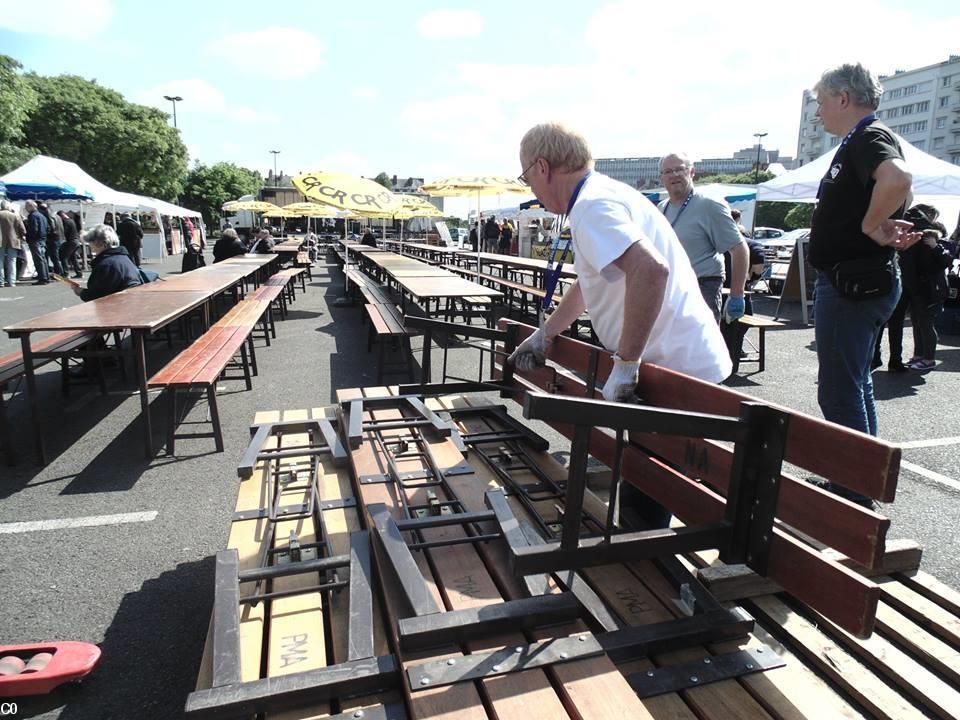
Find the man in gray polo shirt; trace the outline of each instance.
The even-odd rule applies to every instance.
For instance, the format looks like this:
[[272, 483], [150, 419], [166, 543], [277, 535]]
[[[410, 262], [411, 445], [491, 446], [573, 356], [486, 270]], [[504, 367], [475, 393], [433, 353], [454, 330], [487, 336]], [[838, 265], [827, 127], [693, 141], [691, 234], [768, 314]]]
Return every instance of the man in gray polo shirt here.
[[725, 322], [732, 323], [744, 314], [744, 287], [749, 259], [749, 251], [726, 204], [706, 197], [696, 192], [693, 185], [694, 167], [688, 156], [681, 152], [664, 156], [660, 162], [661, 179], [669, 195], [668, 199], [661, 202], [658, 206], [672, 226], [690, 260], [704, 299], [719, 323], [722, 304], [721, 290], [724, 278], [724, 252], [730, 252], [732, 273], [729, 298], [723, 311]]

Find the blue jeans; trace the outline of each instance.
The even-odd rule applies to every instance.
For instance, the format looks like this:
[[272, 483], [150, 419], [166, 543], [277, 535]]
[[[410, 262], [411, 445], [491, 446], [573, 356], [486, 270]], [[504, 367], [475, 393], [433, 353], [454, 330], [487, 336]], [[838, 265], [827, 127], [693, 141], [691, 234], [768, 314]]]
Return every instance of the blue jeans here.
[[826, 420], [875, 436], [878, 430], [871, 374], [871, 364], [878, 335], [896, 306], [901, 293], [899, 270], [894, 287], [887, 296], [868, 300], [849, 300], [841, 297], [825, 275], [818, 272], [815, 287], [815, 338], [819, 365], [818, 380], [818, 403]]
[[16, 261], [19, 250], [12, 248], [0, 248], [0, 259], [2, 259], [2, 263], [0, 263], [0, 284], [13, 287], [16, 283], [17, 273]]
[[33, 261], [37, 275], [37, 282], [49, 282], [49, 275], [45, 253], [45, 241], [28, 242], [29, 248]]

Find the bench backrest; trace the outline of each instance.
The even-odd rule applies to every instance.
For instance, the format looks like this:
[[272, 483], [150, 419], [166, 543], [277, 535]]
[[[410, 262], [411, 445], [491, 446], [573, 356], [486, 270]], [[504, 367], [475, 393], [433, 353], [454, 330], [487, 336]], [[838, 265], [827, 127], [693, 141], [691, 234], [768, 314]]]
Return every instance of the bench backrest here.
[[[624, 478], [667, 507], [685, 523], [716, 522], [724, 517], [724, 497], [731, 478], [734, 452], [719, 442], [651, 433], [632, 433], [623, 461]], [[789, 415], [785, 461], [815, 473], [825, 479], [877, 499], [891, 501], [895, 494], [900, 457], [899, 448], [874, 438], [781, 406], [773, 406]], [[879, 591], [875, 585], [778, 529], [766, 574], [803, 601], [826, 614], [852, 633], [863, 636], [871, 631]], [[775, 516], [782, 522], [871, 569], [881, 564], [890, 520], [783, 472]], [[609, 352], [578, 340], [560, 336], [552, 343], [549, 358], [555, 365], [529, 372], [512, 372], [513, 381], [522, 387], [575, 397], [601, 397], [595, 388], [601, 388], [613, 365]], [[646, 363], [641, 368], [638, 394], [648, 404], [665, 408], [737, 417], [741, 403], [755, 398]], [[591, 436], [590, 453], [603, 463], [612, 465], [615, 442], [611, 435], [596, 429]], [[516, 325], [518, 343], [534, 331], [533, 327], [505, 319], [500, 321], [501, 330]], [[572, 437], [572, 427], [555, 426], [568, 437]]]

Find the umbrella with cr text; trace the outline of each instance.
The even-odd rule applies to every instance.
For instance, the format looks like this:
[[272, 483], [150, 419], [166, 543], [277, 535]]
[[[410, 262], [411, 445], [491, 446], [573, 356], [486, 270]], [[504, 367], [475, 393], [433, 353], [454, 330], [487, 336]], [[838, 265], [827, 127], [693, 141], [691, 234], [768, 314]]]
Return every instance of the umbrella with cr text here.
[[309, 199], [342, 210], [347, 210], [363, 214], [370, 213], [391, 213], [400, 209], [402, 205], [401, 199], [387, 188], [371, 180], [343, 173], [327, 172], [313, 172], [299, 175], [293, 178], [293, 185]]

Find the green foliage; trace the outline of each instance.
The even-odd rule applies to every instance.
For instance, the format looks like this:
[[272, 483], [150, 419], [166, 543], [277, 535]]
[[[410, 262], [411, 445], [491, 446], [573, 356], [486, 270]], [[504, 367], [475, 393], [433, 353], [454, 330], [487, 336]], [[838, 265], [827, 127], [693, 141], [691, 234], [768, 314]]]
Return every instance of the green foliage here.
[[187, 176], [181, 200], [184, 205], [203, 214], [207, 227], [218, 228], [222, 216], [221, 207], [224, 202], [236, 199], [246, 194], [256, 195], [263, 185], [263, 181], [259, 172], [240, 167], [229, 162], [223, 162], [208, 166], [197, 164]]
[[374, 178], [374, 182], [379, 184], [391, 191], [393, 190], [393, 184], [391, 179], [389, 175], [385, 172], [381, 172]]
[[792, 209], [793, 203], [759, 201], [756, 206], [754, 225], [759, 226], [785, 229], [785, 215]]
[[753, 185], [756, 177], [757, 183], [763, 183], [776, 177], [772, 172], [766, 170], [762, 170], [755, 175], [754, 170], [739, 174], [721, 174], [695, 177], [695, 184], [719, 183], [726, 184], [736, 184]]
[[812, 203], [795, 203], [786, 214], [784, 220], [786, 229], [808, 228], [811, 226], [813, 213], [815, 205]]
[[23, 139], [23, 126], [29, 115], [37, 105], [37, 97], [31, 86], [18, 72], [22, 66], [19, 62], [5, 55], [0, 55], [0, 145], [17, 143]]
[[0, 144], [0, 175], [5, 174], [21, 166], [38, 154], [37, 149], [7, 144]]
[[166, 113], [156, 109], [127, 102], [119, 93], [77, 76], [65, 75], [46, 77], [30, 73], [25, 76], [39, 100], [23, 127], [26, 141], [42, 153], [77, 163], [94, 177], [115, 189], [171, 200], [179, 196], [187, 169], [187, 150], [177, 131], [168, 125]]

